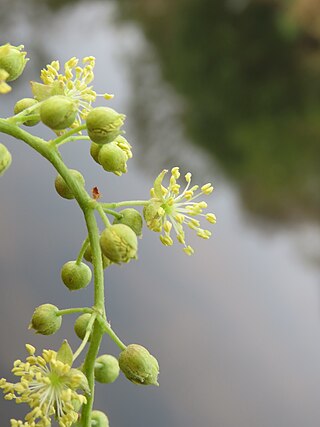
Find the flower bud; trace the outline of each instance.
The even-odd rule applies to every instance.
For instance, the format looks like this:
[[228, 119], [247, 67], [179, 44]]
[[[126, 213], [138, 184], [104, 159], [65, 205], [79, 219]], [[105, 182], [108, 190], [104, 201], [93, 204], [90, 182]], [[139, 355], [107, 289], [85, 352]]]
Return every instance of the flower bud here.
[[94, 410], [93, 409], [91, 416], [92, 423], [92, 427], [109, 427], [109, 421], [107, 416], [102, 411]]
[[143, 210], [143, 215], [147, 225], [147, 227], [153, 231], [157, 232], [161, 232], [163, 223], [163, 217], [165, 216], [165, 212], [163, 208], [161, 207], [162, 203], [163, 202], [160, 202], [155, 199], [151, 199], [148, 205], [145, 206]]
[[[92, 253], [90, 244], [89, 244], [86, 249], [84, 255], [84, 259], [89, 262], [92, 263]], [[102, 254], [103, 269], [107, 268], [112, 263], [106, 256]]]
[[23, 46], [22, 45], [17, 47], [13, 46], [8, 43], [8, 44], [0, 46], [0, 69], [5, 70], [8, 74], [6, 81], [12, 81], [18, 78], [22, 73], [24, 69], [27, 62], [26, 56], [26, 52], [22, 52]]
[[120, 353], [119, 360], [119, 365], [121, 370], [128, 379], [132, 382], [136, 384], [145, 385], [159, 385], [157, 380], [159, 372], [159, 366], [157, 360], [149, 353], [147, 349], [140, 345], [136, 344], [130, 344], [125, 350]]
[[[33, 98], [23, 98], [16, 103], [14, 107], [14, 114], [18, 114], [28, 108], [38, 103], [38, 101]], [[40, 117], [39, 113], [35, 112], [31, 112], [32, 115], [37, 114], [39, 118], [30, 120], [26, 120], [23, 125], [29, 126], [33, 126], [39, 123]]]
[[92, 278], [92, 274], [91, 270], [87, 265], [82, 262], [79, 264], [75, 261], [69, 261], [62, 266], [61, 273], [61, 278], [63, 282], [69, 290], [78, 290], [86, 287], [90, 282]]
[[143, 221], [141, 216], [139, 212], [135, 209], [131, 208], [127, 208], [120, 211], [119, 210], [119, 214], [123, 214], [121, 218], [115, 218], [113, 222], [113, 224], [124, 224], [128, 226], [134, 231], [137, 236], [141, 236], [142, 232]]
[[96, 143], [101, 144], [109, 143], [114, 140], [117, 136], [121, 134], [120, 128], [124, 124], [125, 115], [117, 113], [116, 111], [110, 108], [106, 107], [97, 107], [92, 110], [88, 115], [86, 119], [87, 128], [88, 134], [91, 140]]
[[105, 355], [100, 356], [96, 359], [94, 369], [94, 375], [96, 380], [101, 383], [112, 383], [116, 380], [119, 375], [120, 370], [118, 360], [114, 356], [105, 354]]
[[6, 146], [1, 143], [0, 144], [0, 176], [4, 174], [4, 173], [10, 166], [12, 161], [12, 157]]
[[98, 157], [98, 161], [105, 171], [112, 172], [119, 176], [127, 172], [127, 167], [126, 163], [128, 159], [126, 152], [119, 148], [117, 144], [112, 142], [102, 146], [99, 152]]
[[70, 98], [60, 95], [56, 95], [47, 99], [41, 104], [40, 109], [40, 116], [41, 120], [45, 125], [54, 130], [62, 130], [67, 128], [71, 126], [74, 122], [76, 118], [78, 106], [76, 102]]
[[95, 161], [96, 163], [100, 164], [98, 157], [99, 155], [100, 150], [102, 147], [102, 145], [97, 144], [93, 142], [92, 143], [90, 147], [90, 153], [92, 157]]
[[[64, 180], [60, 175], [58, 175], [55, 180], [55, 188], [59, 195], [64, 198], [67, 199], [74, 199], [74, 195], [73, 193], [70, 189], [67, 184]], [[84, 178], [80, 172], [76, 170], [71, 169], [70, 172], [76, 180], [77, 182], [80, 186], [84, 186], [85, 182]]]
[[102, 233], [100, 239], [100, 243], [102, 251], [105, 256], [112, 261], [116, 263], [129, 262], [133, 258], [137, 258], [137, 248], [138, 244], [136, 235], [132, 229], [126, 225], [122, 224], [115, 224], [105, 229]]
[[34, 329], [38, 333], [44, 335], [49, 335], [53, 334], [59, 330], [61, 326], [62, 320], [61, 316], [57, 314], [59, 310], [57, 307], [51, 304], [43, 304], [36, 308], [33, 314], [30, 325], [29, 324], [29, 329]]
[[[89, 313], [84, 313], [77, 318], [74, 325], [74, 330], [77, 336], [82, 340], [84, 339], [86, 332], [87, 327], [91, 317], [91, 314]], [[90, 341], [90, 336], [89, 339]]]

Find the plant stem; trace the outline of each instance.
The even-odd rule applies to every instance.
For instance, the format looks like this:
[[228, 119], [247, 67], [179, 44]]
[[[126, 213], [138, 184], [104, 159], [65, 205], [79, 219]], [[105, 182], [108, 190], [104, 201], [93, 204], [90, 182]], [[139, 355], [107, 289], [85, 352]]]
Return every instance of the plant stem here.
[[125, 350], [127, 347], [120, 339], [112, 329], [107, 321], [99, 316], [97, 320], [98, 320], [102, 328], [104, 333], [107, 333], [110, 337], [121, 350]]
[[81, 307], [79, 308], [72, 308], [60, 310], [57, 312], [57, 316], [61, 316], [70, 314], [79, 313], [92, 313], [94, 309], [86, 307]]
[[89, 238], [87, 235], [87, 237], [84, 241], [78, 255], [76, 262], [77, 265], [81, 265], [79, 264], [81, 263], [85, 252], [89, 244]]
[[[0, 119], [0, 131], [23, 141], [48, 160], [62, 177], [74, 195], [76, 200], [83, 212], [87, 228], [92, 254], [92, 261], [94, 269], [94, 304], [93, 309], [99, 313], [104, 318], [106, 318], [104, 296], [104, 281], [102, 260], [102, 256], [99, 241], [99, 231], [94, 213], [95, 207], [91, 198], [84, 188], [73, 176], [68, 168], [64, 163], [56, 147], [55, 143], [62, 141], [68, 136], [72, 135], [76, 132], [85, 128], [85, 125], [80, 126], [76, 129], [70, 131], [48, 144], [46, 141], [27, 132], [21, 129], [8, 120], [4, 119]], [[94, 364], [100, 347], [103, 331], [99, 323], [96, 321], [93, 328], [90, 344], [84, 363], [84, 372], [88, 380], [90, 390], [90, 394], [86, 394], [87, 404], [83, 405], [81, 421], [83, 427], [91, 427], [91, 415], [94, 396]]]
[[103, 209], [107, 209], [109, 208], [113, 209], [124, 206], [144, 206], [148, 204], [150, 202], [147, 200], [134, 200], [132, 201], [127, 201], [111, 203], [100, 203]]

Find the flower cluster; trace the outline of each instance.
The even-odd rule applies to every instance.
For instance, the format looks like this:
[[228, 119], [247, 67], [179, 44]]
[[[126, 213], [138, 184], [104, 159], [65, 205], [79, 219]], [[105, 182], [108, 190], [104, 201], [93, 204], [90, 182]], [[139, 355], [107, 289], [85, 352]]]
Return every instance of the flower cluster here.
[[[54, 95], [62, 95], [70, 98], [78, 104], [78, 111], [77, 118], [71, 127], [76, 127], [80, 125], [81, 119], [85, 119], [88, 114], [92, 109], [91, 104], [96, 100], [97, 94], [89, 84], [94, 80], [94, 74], [93, 70], [95, 65], [95, 58], [91, 56], [83, 58], [83, 68], [78, 65], [79, 60], [73, 57], [66, 62], [64, 66], [64, 74], [59, 73], [60, 69], [60, 65], [59, 61], [52, 61], [46, 68], [42, 70], [40, 76], [43, 83], [31, 82], [33, 94], [38, 101], [42, 101]], [[113, 95], [106, 94], [102, 95], [107, 99], [111, 99]]]
[[144, 209], [144, 215], [148, 228], [156, 232], [164, 232], [160, 236], [161, 242], [167, 246], [171, 246], [173, 241], [170, 235], [172, 227], [177, 235], [177, 240], [184, 245], [184, 252], [191, 256], [194, 252], [193, 248], [185, 243], [185, 233], [182, 225], [186, 223], [188, 227], [196, 231], [197, 235], [203, 239], [207, 239], [211, 236], [211, 232], [200, 227], [200, 221], [194, 217], [198, 216], [203, 217], [209, 222], [215, 224], [216, 218], [214, 214], [210, 213], [202, 214], [203, 211], [207, 206], [206, 202], [202, 201], [198, 202], [193, 201], [201, 195], [208, 195], [212, 193], [213, 187], [210, 183], [203, 185], [199, 191], [199, 186], [195, 185], [190, 188], [191, 180], [191, 173], [188, 172], [185, 176], [187, 184], [184, 190], [180, 193], [180, 185], [176, 182], [180, 176], [179, 167], [174, 167], [171, 171], [171, 176], [169, 185], [166, 189], [162, 184], [164, 177], [168, 171], [164, 170], [160, 173], [154, 182], [154, 185], [150, 192], [151, 198], [149, 202]]
[[20, 377], [20, 382], [15, 384], [6, 381], [4, 378], [0, 379], [0, 387], [4, 392], [6, 401], [15, 399], [16, 403], [25, 403], [29, 405], [31, 410], [25, 417], [25, 422], [13, 419], [11, 421], [11, 427], [44, 427], [51, 426], [51, 415], [56, 418], [60, 427], [69, 427], [78, 420], [78, 411], [82, 404], [86, 403], [85, 396], [76, 392], [79, 388], [87, 391], [87, 387], [86, 378], [82, 372], [61, 361], [57, 356], [57, 352], [50, 350], [44, 350], [41, 356], [35, 356], [35, 348], [27, 343], [26, 348], [29, 354], [25, 362], [18, 360], [15, 361], [12, 371], [17, 377]]

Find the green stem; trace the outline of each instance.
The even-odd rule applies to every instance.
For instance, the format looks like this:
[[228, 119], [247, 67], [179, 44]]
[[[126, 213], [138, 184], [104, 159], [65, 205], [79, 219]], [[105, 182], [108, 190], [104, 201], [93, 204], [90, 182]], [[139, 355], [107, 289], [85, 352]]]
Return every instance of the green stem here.
[[[104, 296], [104, 281], [102, 259], [101, 251], [99, 241], [99, 231], [94, 213], [95, 207], [91, 198], [84, 188], [73, 176], [68, 168], [64, 163], [55, 145], [49, 144], [44, 140], [29, 133], [21, 129], [8, 120], [4, 119], [0, 119], [0, 132], [10, 135], [25, 142], [50, 162], [65, 181], [69, 187], [83, 212], [85, 218], [92, 254], [92, 259], [94, 270], [94, 304], [93, 309], [106, 319]], [[84, 363], [84, 372], [87, 377], [90, 389], [90, 393], [86, 396], [87, 400], [87, 404], [83, 406], [81, 421], [83, 427], [91, 427], [91, 416], [94, 397], [94, 365], [100, 346], [103, 334], [103, 331], [98, 322], [95, 321], [89, 348]], [[85, 126], [80, 126], [51, 142], [58, 142], [78, 131], [85, 128]]]
[[114, 342], [121, 350], [125, 350], [127, 347], [120, 339], [112, 329], [107, 321], [100, 316], [98, 316], [97, 320], [99, 321], [100, 325], [101, 326], [104, 333], [107, 333]]
[[104, 209], [102, 208], [101, 204], [97, 204], [96, 206], [96, 210], [97, 210], [103, 222], [107, 229], [111, 225], [109, 220], [105, 213]]
[[136, 200], [132, 201], [127, 201], [112, 203], [100, 203], [100, 204], [104, 210], [109, 208], [113, 209], [124, 206], [146, 206], [149, 202], [149, 200]]
[[86, 129], [86, 125], [81, 125], [76, 128], [70, 130], [59, 137], [51, 141], [52, 144], [57, 146], [59, 144], [64, 142], [64, 140], [73, 135], [81, 131], [82, 130]]
[[89, 244], [89, 235], [84, 241], [78, 255], [76, 262], [77, 265], [81, 265], [79, 264], [81, 263], [85, 252]]
[[91, 333], [94, 322], [97, 316], [97, 314], [95, 313], [93, 313], [89, 321], [87, 326], [85, 335], [82, 342], [73, 356], [73, 363], [81, 353], [87, 343]]
[[[17, 125], [18, 125], [30, 119], [30, 113], [39, 108], [41, 104], [41, 102], [38, 103], [28, 108], [27, 108], [19, 113], [7, 119], [7, 120], [10, 124]], [[37, 115], [33, 118], [38, 118], [39, 116]]]
[[79, 308], [72, 308], [60, 310], [57, 312], [57, 316], [61, 316], [70, 314], [79, 313], [92, 313], [94, 309], [86, 307], [81, 307]]
[[63, 140], [64, 141], [59, 142], [59, 144], [55, 143], [56, 146], [61, 146], [63, 144], [70, 142], [81, 140], [90, 140], [89, 136], [83, 135], [81, 136], [71, 136]]
[[123, 214], [117, 212], [113, 210], [105, 208], [103, 208], [103, 211], [108, 214], [113, 215], [115, 218], [119, 219], [123, 218]]

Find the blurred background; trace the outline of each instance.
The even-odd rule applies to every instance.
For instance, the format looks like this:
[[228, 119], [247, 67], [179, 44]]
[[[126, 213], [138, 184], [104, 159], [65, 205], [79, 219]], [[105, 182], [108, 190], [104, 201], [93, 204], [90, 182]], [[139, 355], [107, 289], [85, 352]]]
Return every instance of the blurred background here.
[[[162, 246], [156, 234], [146, 229], [139, 247], [139, 260], [121, 268], [113, 267], [106, 271], [107, 311], [113, 327], [126, 344], [134, 342], [145, 345], [158, 358], [161, 368], [159, 389], [138, 387], [121, 378], [114, 385], [97, 386], [96, 407], [108, 413], [111, 426], [154, 427], [317, 427], [320, 420], [320, 323], [319, 308], [320, 226], [320, 0], [314, 0], [251, 0], [124, 0], [110, 1], [42, 0], [0, 0], [0, 43], [24, 44], [31, 59], [22, 77], [14, 83], [12, 92], [0, 98], [0, 116], [10, 116], [16, 100], [31, 95], [28, 80], [39, 80], [40, 69], [53, 60], [92, 55], [96, 56], [95, 91], [115, 93], [110, 106], [127, 115], [126, 136], [133, 147], [134, 158], [128, 162], [129, 172], [121, 177], [109, 176], [90, 158], [88, 142], [72, 143], [61, 148], [66, 164], [84, 173], [88, 190], [97, 185], [106, 201], [147, 198], [154, 177], [164, 168], [180, 165], [182, 172], [192, 171], [195, 183], [212, 182], [216, 189], [207, 202], [219, 220], [209, 241], [201, 241], [190, 233], [187, 240], [195, 249], [195, 255], [188, 259], [177, 244], [170, 248]], [[1, 136], [13, 156], [13, 164], [0, 182], [0, 258], [1, 280], [0, 323], [0, 375], [9, 379], [12, 360], [25, 357], [24, 343], [31, 343], [39, 348], [57, 348], [66, 336], [74, 349], [80, 344], [73, 331], [74, 316], [66, 317], [61, 330], [52, 337], [36, 337], [27, 327], [35, 307], [47, 301], [62, 308], [92, 304], [92, 288], [71, 295], [60, 281], [60, 268], [68, 260], [75, 259], [85, 234], [84, 221], [74, 202], [60, 199], [53, 187], [55, 173], [51, 166], [25, 145], [6, 136]], [[10, 417], [23, 418], [26, 408], [0, 399], [1, 425], [8, 426]], [[39, 126], [30, 130], [45, 138], [54, 136], [48, 129]], [[117, 355], [119, 350], [106, 338], [102, 350]]]

